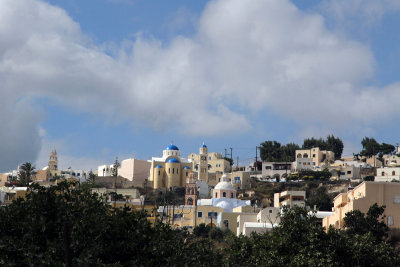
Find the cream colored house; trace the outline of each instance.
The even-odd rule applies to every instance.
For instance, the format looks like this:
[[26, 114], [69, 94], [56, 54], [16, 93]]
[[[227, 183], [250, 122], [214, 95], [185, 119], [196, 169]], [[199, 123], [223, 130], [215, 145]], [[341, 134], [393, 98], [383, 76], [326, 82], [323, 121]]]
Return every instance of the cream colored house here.
[[331, 151], [321, 150], [317, 147], [314, 148], [310, 149], [308, 149], [296, 150], [296, 159], [303, 158], [311, 158], [313, 161], [313, 165], [316, 166], [328, 165], [330, 162], [334, 162], [335, 158], [334, 152]]
[[400, 167], [383, 167], [381, 168], [377, 168], [376, 171], [375, 182], [390, 182], [394, 180], [396, 181], [400, 181]]
[[282, 191], [284, 192], [276, 193], [274, 195], [274, 207], [279, 208], [286, 206], [290, 208], [295, 207], [293, 206], [305, 207], [306, 192], [304, 191]]
[[[221, 153], [215, 152], [210, 152], [206, 155], [207, 159], [208, 167], [208, 172], [211, 173], [227, 173], [231, 171], [231, 167], [230, 162], [224, 159]], [[194, 168], [197, 170], [199, 167], [201, 159], [199, 154], [193, 153], [191, 153], [188, 157], [188, 159], [194, 163]]]
[[150, 169], [151, 163], [147, 161], [130, 158], [131, 159], [126, 159], [121, 162], [121, 166], [118, 169], [118, 175], [131, 181], [133, 181], [138, 185], [143, 185], [146, 179], [148, 178]]
[[338, 229], [343, 229], [344, 225], [344, 218], [346, 213], [355, 210], [359, 210], [364, 213], [368, 212], [369, 207], [376, 203], [380, 206], [384, 205], [386, 206], [384, 214], [385, 216], [385, 221], [390, 228], [400, 228], [400, 183], [376, 182], [363, 182], [352, 190], [346, 193], [342, 193], [335, 197], [334, 201], [333, 214], [323, 219], [323, 226], [327, 228], [331, 225]]

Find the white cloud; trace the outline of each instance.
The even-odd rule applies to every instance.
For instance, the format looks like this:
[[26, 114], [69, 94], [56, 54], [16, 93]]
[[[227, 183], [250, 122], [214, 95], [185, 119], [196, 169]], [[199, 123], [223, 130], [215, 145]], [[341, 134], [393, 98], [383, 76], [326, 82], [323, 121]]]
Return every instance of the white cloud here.
[[[9, 135], [1, 136], [0, 140], [7, 153], [14, 153], [14, 158], [35, 158], [40, 144], [39, 126], [40, 115], [36, 112], [26, 112], [15, 105], [22, 98], [48, 97], [72, 108], [125, 120], [132, 118], [138, 122], [144, 122], [158, 128], [176, 127], [184, 133], [192, 135], [222, 135], [247, 132], [253, 127], [252, 116], [271, 110], [307, 126], [318, 125], [335, 129], [357, 125], [369, 125], [381, 120], [383, 108], [387, 111], [383, 116], [386, 120], [398, 118], [400, 107], [394, 103], [400, 96], [399, 85], [391, 85], [385, 88], [365, 88], [363, 84], [374, 76], [374, 58], [368, 46], [339, 36], [327, 29], [321, 15], [301, 12], [289, 0], [218, 0], [210, 2], [200, 18], [197, 33], [191, 38], [179, 36], [166, 45], [159, 41], [138, 36], [131, 46], [125, 41], [116, 57], [108, 56], [102, 48], [93, 44], [81, 31], [79, 26], [61, 9], [36, 0], [2, 0], [0, 4], [0, 61], [1, 96], [0, 105], [3, 123], [14, 131]], [[33, 145], [12, 152], [12, 140], [28, 140]], [[10, 163], [2, 156], [0, 162], [9, 168]]]

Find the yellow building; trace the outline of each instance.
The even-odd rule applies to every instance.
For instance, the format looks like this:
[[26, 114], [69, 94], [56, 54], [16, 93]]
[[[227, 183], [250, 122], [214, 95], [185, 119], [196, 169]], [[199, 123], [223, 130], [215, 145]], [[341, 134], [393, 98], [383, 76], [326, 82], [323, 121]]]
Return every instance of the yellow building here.
[[163, 156], [159, 158], [153, 157], [151, 161], [149, 180], [150, 185], [153, 185], [154, 189], [168, 188], [175, 187], [185, 187], [186, 179], [191, 171], [193, 166], [193, 164], [185, 159], [180, 157], [180, 152], [177, 146], [173, 145], [169, 145], [163, 152]]
[[374, 182], [363, 182], [352, 190], [346, 193], [342, 193], [335, 197], [334, 201], [333, 214], [323, 219], [323, 226], [327, 228], [331, 225], [338, 229], [343, 229], [344, 225], [344, 218], [346, 213], [355, 210], [359, 210], [364, 213], [368, 212], [369, 207], [376, 203], [380, 206], [384, 205], [386, 206], [384, 214], [385, 216], [385, 221], [390, 228], [400, 228], [400, 183]]
[[317, 147], [310, 149], [308, 149], [296, 150], [296, 159], [307, 158], [311, 158], [313, 162], [313, 165], [316, 166], [328, 165], [328, 163], [333, 162], [334, 162], [335, 158], [334, 152], [331, 151], [321, 150]]
[[188, 157], [188, 159], [194, 163], [194, 168], [197, 170], [199, 167], [201, 159], [202, 156], [206, 156], [208, 167], [208, 172], [211, 173], [226, 173], [231, 171], [231, 167], [230, 162], [224, 159], [221, 153], [213, 152], [208, 153], [208, 150], [206, 155], [201, 155], [201, 150], [199, 156], [195, 153], [191, 153]]

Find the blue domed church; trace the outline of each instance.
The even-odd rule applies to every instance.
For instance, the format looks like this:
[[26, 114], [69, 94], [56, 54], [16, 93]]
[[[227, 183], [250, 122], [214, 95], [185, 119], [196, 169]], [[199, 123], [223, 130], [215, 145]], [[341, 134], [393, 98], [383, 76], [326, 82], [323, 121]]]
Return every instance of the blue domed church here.
[[193, 164], [186, 159], [180, 157], [180, 152], [178, 147], [172, 144], [163, 149], [163, 157], [153, 157], [151, 161], [151, 165], [149, 179], [150, 184], [153, 184], [154, 189], [168, 188], [179, 187], [185, 187], [187, 177], [192, 170]]

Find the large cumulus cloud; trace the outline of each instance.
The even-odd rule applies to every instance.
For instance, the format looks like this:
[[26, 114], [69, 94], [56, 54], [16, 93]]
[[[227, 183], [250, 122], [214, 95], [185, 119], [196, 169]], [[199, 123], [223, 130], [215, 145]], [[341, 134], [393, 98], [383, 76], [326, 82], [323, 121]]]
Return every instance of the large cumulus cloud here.
[[[212, 135], [248, 132], [254, 125], [253, 116], [270, 110], [305, 125], [319, 124], [334, 127], [344, 127], [354, 124], [370, 124], [382, 118], [379, 111], [388, 106], [385, 119], [391, 119], [399, 110], [395, 102], [400, 96], [399, 85], [391, 85], [386, 88], [364, 88], [364, 82], [373, 77], [374, 58], [369, 48], [362, 44], [336, 35], [327, 29], [321, 15], [301, 12], [289, 0], [216, 0], [209, 3], [200, 18], [196, 34], [192, 37], [178, 36], [166, 44], [158, 40], [138, 37], [113, 56], [91, 42], [80, 29], [79, 24], [75, 22], [61, 9], [37, 0], [2, 0], [0, 4], [0, 84], [1, 96], [0, 103], [1, 121], [11, 132], [7, 134], [0, 134], [0, 164], [8, 168], [12, 162], [19, 158], [35, 158], [41, 141], [39, 130], [40, 113], [33, 111], [30, 100], [45, 97], [79, 110], [125, 120], [133, 119], [134, 123], [146, 123], [160, 129], [173, 125], [188, 135], [205, 134]], [[12, 155], [13, 161], [6, 160], [7, 155]]]

